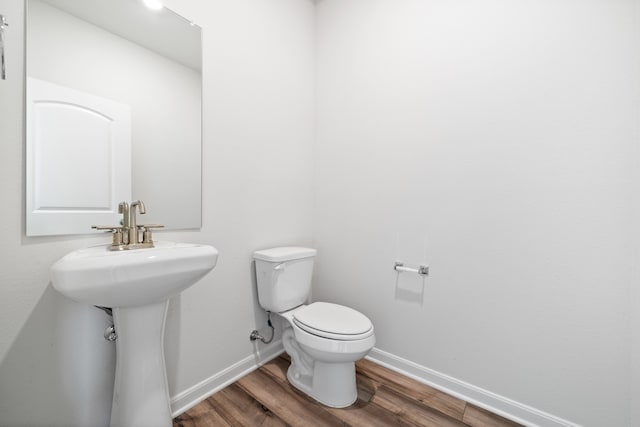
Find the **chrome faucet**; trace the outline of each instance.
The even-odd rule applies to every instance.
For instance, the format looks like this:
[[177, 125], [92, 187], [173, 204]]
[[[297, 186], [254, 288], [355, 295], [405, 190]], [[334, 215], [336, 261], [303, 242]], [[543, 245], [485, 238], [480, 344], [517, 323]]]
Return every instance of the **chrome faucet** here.
[[137, 200], [132, 202], [130, 206], [129, 234], [128, 240], [129, 244], [136, 244], [140, 243], [139, 236], [139, 232], [137, 222], [136, 207], [139, 207], [139, 214], [146, 214], [146, 209], [144, 204], [141, 200]]

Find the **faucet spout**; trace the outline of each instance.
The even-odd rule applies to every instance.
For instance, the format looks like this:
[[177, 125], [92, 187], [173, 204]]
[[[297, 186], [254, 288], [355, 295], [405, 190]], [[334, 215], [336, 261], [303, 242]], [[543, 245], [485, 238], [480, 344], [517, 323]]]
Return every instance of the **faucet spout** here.
[[134, 209], [134, 206], [138, 206], [140, 215], [141, 214], [145, 214], [146, 213], [146, 209], [144, 204], [145, 203], [140, 200], [136, 200], [131, 203], [131, 208]]
[[136, 244], [140, 243], [139, 238], [139, 232], [137, 226], [136, 206], [138, 209], [140, 214], [146, 214], [146, 209], [144, 204], [141, 200], [137, 200], [132, 202], [130, 206], [129, 232], [129, 244]]

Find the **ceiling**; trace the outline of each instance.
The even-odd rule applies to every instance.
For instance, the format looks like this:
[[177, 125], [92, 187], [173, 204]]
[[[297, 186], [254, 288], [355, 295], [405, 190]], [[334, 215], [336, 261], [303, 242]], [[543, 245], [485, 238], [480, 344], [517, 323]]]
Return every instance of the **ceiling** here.
[[196, 70], [201, 71], [201, 28], [172, 11], [166, 8], [159, 11], [153, 11], [144, 6], [141, 0], [41, 0], [50, 5], [146, 48]]

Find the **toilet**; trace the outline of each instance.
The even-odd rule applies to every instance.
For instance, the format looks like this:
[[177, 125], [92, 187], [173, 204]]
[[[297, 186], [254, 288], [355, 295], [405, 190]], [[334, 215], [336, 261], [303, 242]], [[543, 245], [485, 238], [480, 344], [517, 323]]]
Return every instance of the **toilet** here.
[[285, 321], [282, 339], [285, 350], [292, 359], [287, 374], [288, 381], [298, 389], [324, 405], [337, 408], [349, 407], [357, 398], [355, 371], [355, 362], [365, 356], [375, 345], [374, 327], [365, 315], [351, 308], [336, 304], [323, 302], [305, 303], [310, 294], [315, 249], [299, 247], [280, 247], [256, 251], [253, 255], [256, 265], [257, 287], [260, 305], [266, 310], [280, 316]]

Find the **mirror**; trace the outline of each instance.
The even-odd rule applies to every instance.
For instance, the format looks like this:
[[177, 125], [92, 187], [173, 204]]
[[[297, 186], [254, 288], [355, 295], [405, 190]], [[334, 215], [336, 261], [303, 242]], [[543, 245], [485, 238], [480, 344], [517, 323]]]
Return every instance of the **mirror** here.
[[[139, 223], [160, 223], [171, 229], [191, 229], [201, 227], [201, 143], [202, 139], [201, 88], [201, 28], [167, 9], [152, 11], [139, 0], [27, 0], [26, 40], [27, 235], [87, 234], [92, 232], [87, 224], [117, 224], [120, 218], [116, 209], [119, 201], [144, 200], [148, 213], [139, 219]], [[102, 104], [119, 111], [113, 114], [103, 112]]]

